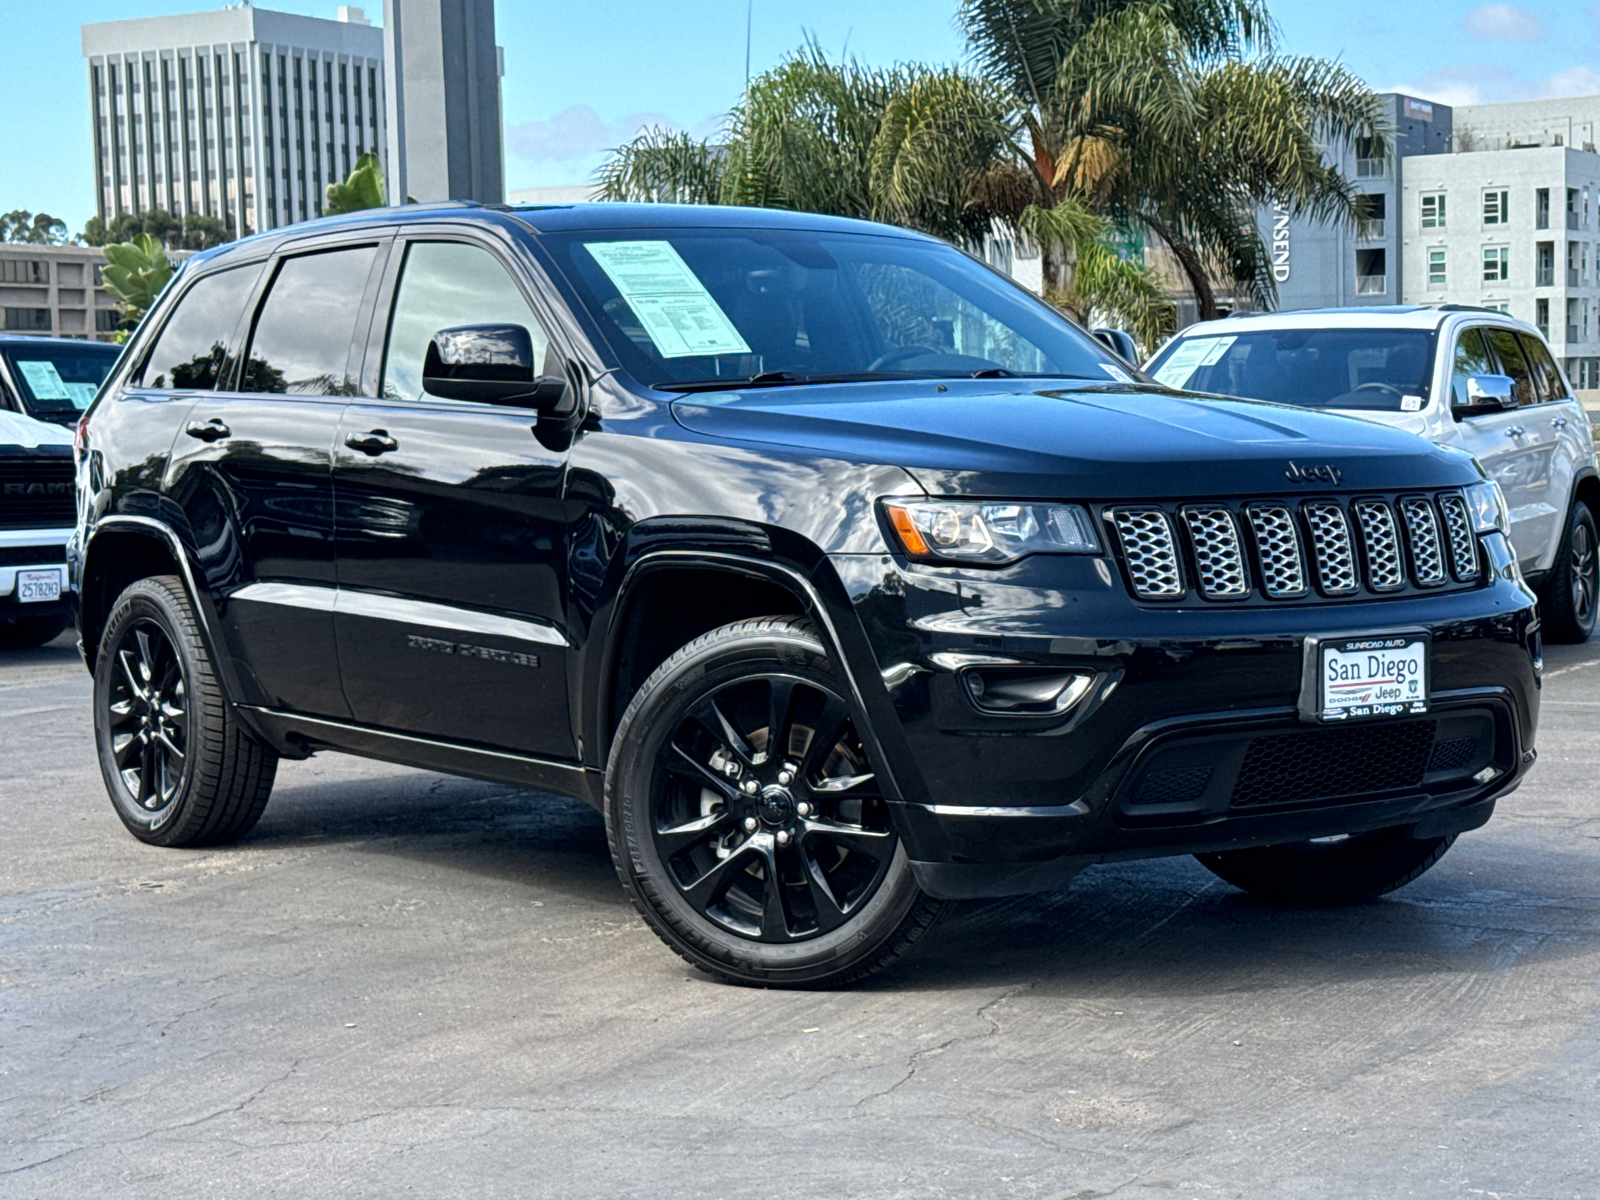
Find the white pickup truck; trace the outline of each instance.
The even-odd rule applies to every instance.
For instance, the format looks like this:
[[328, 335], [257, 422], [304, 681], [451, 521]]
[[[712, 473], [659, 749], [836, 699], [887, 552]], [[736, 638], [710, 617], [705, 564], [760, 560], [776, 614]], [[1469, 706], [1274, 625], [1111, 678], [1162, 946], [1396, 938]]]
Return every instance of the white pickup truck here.
[[71, 617], [64, 554], [75, 523], [74, 474], [71, 432], [61, 426], [0, 409], [0, 650], [42, 645], [60, 635]]

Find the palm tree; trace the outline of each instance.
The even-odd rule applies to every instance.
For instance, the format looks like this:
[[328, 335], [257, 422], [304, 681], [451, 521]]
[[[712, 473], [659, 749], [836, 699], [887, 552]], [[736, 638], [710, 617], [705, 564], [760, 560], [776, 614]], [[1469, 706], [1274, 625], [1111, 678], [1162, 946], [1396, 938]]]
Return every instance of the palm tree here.
[[[1105, 244], [1111, 226], [1070, 197], [1051, 197], [1026, 179], [1017, 101], [1006, 87], [956, 69], [910, 66], [872, 70], [853, 61], [833, 62], [811, 44], [752, 82], [744, 100], [729, 116], [723, 138], [708, 143], [671, 130], [648, 129], [612, 153], [598, 175], [599, 191], [609, 199], [755, 205], [875, 220], [912, 228], [975, 249], [990, 235], [1003, 230], [1054, 245], [1064, 237], [1073, 262], [1084, 264], [1067, 286], [1054, 286], [1047, 294], [1082, 321], [1095, 309], [1130, 326], [1151, 344], [1170, 328], [1172, 312], [1154, 277], [1139, 264], [1121, 260]], [[1061, 212], [1042, 217], [1035, 202], [1044, 199]]]
[[[962, 0], [959, 18], [979, 69], [1020, 97], [1020, 121], [1027, 130], [1036, 222], [1050, 226], [1055, 208], [1071, 203], [1103, 218], [1143, 226], [1168, 246], [1195, 295], [1203, 320], [1218, 315], [1212, 277], [1221, 274], [1265, 307], [1275, 300], [1275, 285], [1255, 217], [1261, 206], [1275, 205], [1315, 219], [1359, 222], [1365, 214], [1359, 196], [1323, 153], [1366, 137], [1382, 148], [1388, 135], [1377, 99], [1362, 81], [1334, 62], [1274, 55], [1271, 20], [1260, 0]], [[1074, 262], [1047, 259], [1047, 277], [1057, 288], [1071, 288]]]

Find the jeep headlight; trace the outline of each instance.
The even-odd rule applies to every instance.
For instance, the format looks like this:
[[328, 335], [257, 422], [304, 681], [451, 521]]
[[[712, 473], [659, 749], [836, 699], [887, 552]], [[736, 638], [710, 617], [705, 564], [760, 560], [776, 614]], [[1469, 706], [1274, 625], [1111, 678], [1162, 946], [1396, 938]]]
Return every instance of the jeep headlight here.
[[1499, 532], [1508, 536], [1510, 532], [1509, 512], [1503, 493], [1497, 482], [1488, 480], [1467, 486], [1465, 496], [1473, 521], [1475, 533]]
[[905, 553], [914, 560], [998, 565], [1013, 562], [1027, 555], [1039, 553], [1071, 554], [1098, 553], [1101, 547], [1088, 511], [1081, 505], [1014, 502], [933, 500], [907, 501], [897, 500], [884, 504], [889, 521]]

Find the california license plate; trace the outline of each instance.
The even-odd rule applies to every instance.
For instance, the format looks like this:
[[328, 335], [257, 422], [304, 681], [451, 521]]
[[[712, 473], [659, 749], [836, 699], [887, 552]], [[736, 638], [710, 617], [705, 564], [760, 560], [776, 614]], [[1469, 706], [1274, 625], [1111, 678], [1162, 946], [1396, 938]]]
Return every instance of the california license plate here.
[[16, 582], [16, 595], [19, 603], [27, 603], [56, 601], [60, 599], [62, 587], [60, 570], [18, 571]]
[[1429, 638], [1424, 634], [1410, 633], [1318, 640], [1315, 649], [1316, 688], [1316, 718], [1325, 721], [1419, 714], [1429, 711], [1428, 658]]

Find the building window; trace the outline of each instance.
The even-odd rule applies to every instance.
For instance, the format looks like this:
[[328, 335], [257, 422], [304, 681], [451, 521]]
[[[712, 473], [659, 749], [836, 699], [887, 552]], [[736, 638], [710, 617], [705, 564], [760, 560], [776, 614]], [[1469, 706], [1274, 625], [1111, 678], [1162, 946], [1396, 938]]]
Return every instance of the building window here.
[[48, 333], [51, 329], [51, 311], [47, 308], [6, 307], [3, 311], [4, 315], [4, 328], [9, 331], [32, 332], [41, 332]]
[[1494, 189], [1483, 192], [1483, 218], [1482, 223], [1484, 227], [1501, 226], [1508, 223], [1508, 209], [1509, 191], [1501, 189]]
[[1421, 227], [1425, 229], [1446, 228], [1446, 197], [1444, 193], [1434, 193], [1421, 196]]
[[1356, 256], [1357, 295], [1384, 295], [1386, 291], [1386, 249], [1357, 249]]
[[1384, 147], [1378, 139], [1371, 137], [1358, 137], [1356, 141], [1357, 171], [1357, 178], [1383, 178], [1386, 173], [1386, 160]]
[[0, 282], [14, 284], [43, 285], [48, 283], [48, 264], [44, 260], [0, 259]]
[[120, 323], [118, 311], [112, 309], [99, 308], [95, 310], [95, 331], [102, 333], [110, 333], [115, 331]]
[[1576, 287], [1579, 283], [1578, 258], [1578, 242], [1567, 242], [1567, 260], [1566, 264], [1567, 286]]
[[1508, 281], [1508, 247], [1500, 246], [1498, 247], [1484, 247], [1483, 252], [1483, 271], [1482, 278], [1484, 283], [1495, 283]]
[[1540, 188], [1536, 190], [1535, 217], [1535, 224], [1537, 229], [1548, 229], [1550, 216], [1550, 190], [1546, 188]]
[[1541, 334], [1548, 339], [1549, 335], [1549, 299], [1541, 297], [1536, 300], [1536, 319], [1535, 323]]
[[1568, 229], [1579, 229], [1578, 218], [1578, 190], [1570, 187], [1567, 191], [1566, 208], [1566, 224]]
[[1570, 343], [1579, 341], [1578, 322], [1578, 299], [1569, 297], [1566, 304], [1566, 335], [1565, 340]]
[[1428, 288], [1433, 289], [1443, 289], [1446, 285], [1446, 263], [1447, 253], [1444, 248], [1429, 249], [1427, 262], [1428, 266]]
[[1482, 306], [1487, 310], [1497, 312], [1509, 315], [1509, 302], [1505, 301], [1486, 303]]
[[1553, 286], [1554, 276], [1554, 242], [1543, 241], [1536, 244], [1536, 287], [1548, 287]]

